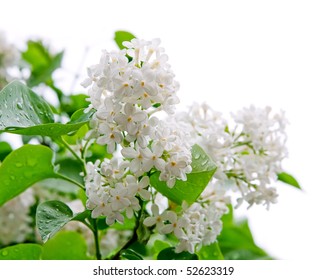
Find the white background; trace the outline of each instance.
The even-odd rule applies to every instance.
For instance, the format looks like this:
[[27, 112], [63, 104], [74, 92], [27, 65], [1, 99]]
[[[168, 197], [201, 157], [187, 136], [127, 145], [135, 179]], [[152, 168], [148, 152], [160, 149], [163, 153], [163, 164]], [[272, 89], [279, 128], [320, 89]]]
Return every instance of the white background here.
[[[79, 72], [84, 73], [86, 65], [97, 63], [103, 48], [110, 50], [116, 47], [112, 39], [115, 30], [128, 30], [140, 38], [149, 39], [160, 37], [170, 59], [170, 63], [181, 86], [179, 94], [183, 107], [195, 101], [209, 103], [212, 107], [225, 113], [253, 104], [259, 106], [271, 105], [275, 110], [284, 109], [289, 120], [288, 135], [289, 158], [285, 161], [284, 168], [298, 179], [303, 188], [302, 192], [283, 185], [278, 185], [280, 195], [278, 204], [272, 206], [268, 213], [263, 207], [254, 207], [247, 213], [257, 243], [278, 259], [311, 260], [325, 257], [326, 243], [326, 199], [327, 193], [326, 174], [326, 103], [325, 98], [327, 87], [327, 5], [325, 1], [290, 1], [286, 0], [262, 1], [181, 1], [175, 0], [155, 1], [147, 0], [102, 1], [98, 0], [78, 1], [35, 1], [0, 0], [0, 30], [4, 30], [10, 40], [19, 46], [24, 46], [23, 42], [30, 38], [42, 38], [57, 50], [66, 49], [64, 72], [58, 74], [67, 90], [71, 87], [74, 73]], [[85, 92], [77, 84], [74, 91]]]

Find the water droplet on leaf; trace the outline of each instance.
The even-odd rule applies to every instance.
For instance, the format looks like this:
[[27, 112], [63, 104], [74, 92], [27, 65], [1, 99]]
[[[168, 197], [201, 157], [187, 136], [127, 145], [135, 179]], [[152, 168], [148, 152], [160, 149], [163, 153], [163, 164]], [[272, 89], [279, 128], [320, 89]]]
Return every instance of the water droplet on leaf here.
[[4, 250], [2, 252], [2, 256], [7, 256], [8, 255], [8, 251]]
[[208, 163], [208, 159], [206, 159], [200, 164], [203, 166], [204, 166]]
[[19, 110], [22, 110], [23, 108], [23, 104], [20, 102], [18, 102], [17, 105], [16, 105]]
[[27, 165], [31, 167], [33, 167], [37, 164], [37, 160], [34, 158], [31, 157], [27, 159]]

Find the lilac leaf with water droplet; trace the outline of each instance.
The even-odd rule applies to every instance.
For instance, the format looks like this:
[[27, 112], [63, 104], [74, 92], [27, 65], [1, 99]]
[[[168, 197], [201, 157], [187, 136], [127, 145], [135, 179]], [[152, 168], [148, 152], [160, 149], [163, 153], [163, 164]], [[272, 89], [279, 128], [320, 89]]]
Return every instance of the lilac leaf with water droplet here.
[[42, 251], [42, 246], [38, 244], [17, 244], [19, 245], [15, 245], [7, 247], [6, 247], [0, 250], [0, 260], [39, 260], [41, 259]]
[[80, 127], [89, 122], [94, 112], [92, 110], [87, 113], [84, 113], [84, 109], [77, 110], [72, 116], [70, 122], [64, 124], [62, 123], [54, 123], [54, 117], [49, 105], [40, 97], [25, 85], [17, 81], [14, 81], [5, 87], [0, 93], [0, 109], [1, 113], [0, 120], [0, 132], [4, 131], [9, 133], [27, 135], [33, 135], [48, 136], [54, 138], [77, 131]]
[[41, 204], [37, 207], [36, 214], [36, 225], [42, 238], [43, 242], [46, 242], [52, 237], [69, 222], [74, 220], [77, 221], [83, 221], [90, 216], [90, 211], [87, 210], [83, 212], [74, 215], [72, 211], [69, 206], [64, 203], [60, 201], [55, 200], [53, 201], [47, 201]]
[[40, 145], [25, 145], [20, 148], [10, 153], [1, 164], [0, 169], [0, 206], [11, 199], [18, 195], [37, 182], [47, 178], [56, 178], [61, 177], [54, 171], [53, 162], [53, 153], [50, 148]]

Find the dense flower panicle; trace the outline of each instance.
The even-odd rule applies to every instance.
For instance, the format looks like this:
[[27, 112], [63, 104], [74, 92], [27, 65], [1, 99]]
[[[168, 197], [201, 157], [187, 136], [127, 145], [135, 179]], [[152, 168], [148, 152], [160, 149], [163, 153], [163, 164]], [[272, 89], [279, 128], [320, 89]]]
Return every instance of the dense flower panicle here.
[[0, 207], [0, 219], [1, 223], [0, 232], [0, 245], [8, 245], [12, 243], [19, 243], [27, 240], [29, 235], [33, 234], [34, 230], [32, 226], [33, 219], [30, 215], [30, 209], [35, 202], [35, 199], [33, 195], [33, 191], [29, 188], [28, 190], [16, 197]]
[[[87, 207], [92, 210], [93, 218], [102, 215], [107, 216], [107, 223], [111, 224], [116, 221], [123, 222], [123, 213], [130, 217], [141, 208], [136, 196], [149, 201], [151, 194], [146, 190], [149, 186], [149, 180], [144, 179], [146, 174], [153, 169], [160, 171], [160, 180], [167, 182], [168, 187], [173, 187], [177, 179], [186, 180], [186, 174], [191, 172], [191, 146], [183, 141], [185, 136], [176, 123], [169, 123], [158, 119], [154, 114], [160, 111], [164, 111], [169, 114], [174, 113], [174, 107], [179, 101], [176, 95], [179, 85], [174, 79], [174, 75], [168, 63], [168, 56], [163, 53], [164, 49], [160, 47], [160, 39], [149, 41], [134, 39], [123, 44], [128, 48], [117, 52], [103, 52], [99, 63], [88, 68], [88, 76], [81, 85], [88, 87], [90, 108], [96, 111], [90, 124], [91, 128], [87, 135], [88, 139], [95, 139], [98, 144], [107, 146], [107, 153], [114, 154], [113, 159], [102, 162], [88, 163], [87, 172], [85, 179], [88, 199]], [[131, 58], [129, 62], [127, 55]], [[144, 177], [139, 180], [135, 178]]]
[[[108, 226], [116, 222], [123, 223], [125, 218], [139, 217], [145, 203], [149, 213], [143, 222], [145, 226], [156, 229], [159, 234], [174, 234], [179, 241], [175, 252], [188, 251], [192, 253], [204, 246], [215, 242], [222, 229], [221, 217], [229, 211], [227, 205], [231, 203], [232, 190], [237, 192], [237, 206], [246, 201], [249, 205], [262, 204], [269, 206], [277, 201], [277, 191], [271, 184], [281, 170], [281, 161], [287, 156], [285, 127], [286, 123], [283, 113], [273, 115], [269, 107], [262, 109], [252, 106], [241, 110], [232, 116], [232, 122], [227, 121], [222, 115], [205, 104], [194, 104], [188, 112], [175, 113], [175, 105], [180, 102], [176, 95], [179, 85], [174, 79], [174, 75], [168, 63], [168, 57], [160, 46], [160, 39], [149, 41], [134, 39], [123, 43], [126, 49], [115, 52], [104, 51], [98, 64], [88, 68], [88, 76], [82, 84], [88, 88], [90, 107], [86, 110], [95, 110], [86, 138], [107, 146], [107, 152], [112, 155], [111, 159], [87, 163], [85, 178], [87, 200], [86, 207], [91, 210], [93, 219], [105, 215]], [[149, 176], [156, 171], [160, 173], [159, 180], [165, 181], [168, 188], [173, 188], [177, 180], [187, 181], [187, 176], [192, 170], [191, 165], [192, 161], [191, 148], [195, 144], [199, 144], [211, 157], [218, 167], [214, 177], [199, 198], [191, 205], [183, 203], [181, 211], [170, 208], [167, 199], [150, 186]], [[160, 120], [156, 114], [159, 110], [168, 113], [169, 117]]]
[[[115, 110], [110, 112], [114, 114], [122, 111], [119, 105], [126, 104], [134, 105], [135, 110], [139, 107], [146, 110], [150, 109], [154, 104], [158, 104], [160, 110], [165, 109], [169, 112], [173, 111], [174, 105], [179, 102], [176, 93], [179, 87], [178, 83], [174, 79], [174, 75], [167, 63], [168, 57], [162, 53], [164, 50], [158, 47], [152, 47], [159, 44], [160, 40], [156, 39], [151, 42], [134, 39], [130, 42], [124, 42], [128, 48], [117, 52], [111, 52], [103, 51], [99, 64], [92, 66], [88, 68], [88, 76], [81, 85], [88, 87], [89, 99], [91, 103], [91, 108], [95, 108], [99, 112], [108, 111], [108, 107]], [[112, 106], [103, 100], [107, 97], [112, 101]], [[129, 63], [126, 54], [133, 58]], [[137, 45], [137, 49], [133, 48]], [[106, 116], [110, 118], [110, 114]], [[103, 113], [100, 114], [104, 117]]]
[[218, 113], [205, 104], [200, 105], [194, 104], [188, 112], [180, 113], [176, 117], [179, 122], [185, 122], [191, 132], [194, 136], [196, 140], [214, 160], [218, 167], [215, 177], [222, 186], [233, 184], [241, 195], [237, 202], [239, 206], [244, 200], [248, 202], [250, 207], [254, 204], [265, 204], [269, 209], [269, 204], [277, 202], [277, 193], [274, 187], [269, 186], [272, 182], [276, 181], [276, 174], [282, 171], [281, 166], [282, 160], [287, 156], [285, 127], [287, 123], [283, 112], [277, 114], [272, 114], [270, 106], [262, 109], [252, 106], [241, 110], [236, 114], [232, 114], [233, 122], [230, 126], [227, 121]]

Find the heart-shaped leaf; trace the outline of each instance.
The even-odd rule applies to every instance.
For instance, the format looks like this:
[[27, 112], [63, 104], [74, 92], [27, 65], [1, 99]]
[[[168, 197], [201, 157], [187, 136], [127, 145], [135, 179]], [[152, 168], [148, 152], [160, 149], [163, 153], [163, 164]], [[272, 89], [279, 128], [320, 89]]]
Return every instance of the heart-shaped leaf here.
[[55, 200], [53, 201], [47, 201], [41, 204], [37, 207], [36, 214], [36, 225], [42, 238], [43, 242], [46, 242], [52, 237], [69, 222], [73, 220], [79, 221], [83, 221], [90, 216], [90, 211], [87, 210], [81, 213], [74, 215], [73, 212], [68, 205], [60, 201]]
[[71, 221], [73, 217], [73, 213], [71, 209], [66, 204], [59, 201], [48, 201], [41, 204], [37, 207], [36, 216], [36, 225], [42, 238], [43, 242], [45, 242], [61, 229], [64, 225]]

